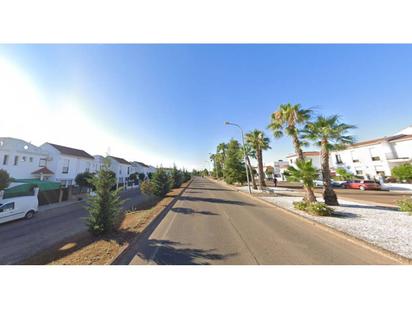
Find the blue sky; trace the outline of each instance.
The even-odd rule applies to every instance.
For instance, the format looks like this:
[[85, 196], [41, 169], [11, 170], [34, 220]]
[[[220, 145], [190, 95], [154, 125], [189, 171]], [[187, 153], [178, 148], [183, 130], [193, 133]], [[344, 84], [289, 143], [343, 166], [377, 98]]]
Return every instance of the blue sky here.
[[[49, 141], [82, 148], [94, 155], [108, 150], [111, 154], [156, 165], [161, 164], [167, 166], [173, 163], [190, 168], [207, 166], [208, 153], [220, 142], [239, 137], [238, 130], [223, 125], [225, 120], [240, 123], [246, 131], [256, 128], [266, 130], [271, 114], [279, 104], [287, 102], [299, 103], [306, 107], [314, 107], [317, 113], [328, 115], [337, 113], [342, 116], [342, 120], [358, 127], [353, 133], [360, 140], [393, 134], [412, 123], [412, 45], [0, 45], [0, 59], [7, 70], [2, 70], [0, 78], [8, 80], [0, 90], [2, 105], [11, 100], [16, 108], [8, 107], [14, 122], [0, 124], [1, 133], [39, 143]], [[264, 162], [282, 159], [292, 151], [291, 141], [286, 137], [275, 141], [267, 130], [272, 140], [272, 149], [264, 154]], [[31, 106], [41, 106], [33, 109], [29, 117], [20, 118], [21, 111]], [[31, 102], [33, 95], [26, 95], [25, 87], [31, 88], [38, 98], [39, 105]], [[53, 124], [50, 120], [55, 114], [60, 119]], [[28, 126], [41, 128], [38, 130], [27, 130]], [[8, 72], [14, 72], [14, 78], [8, 78]], [[7, 88], [7, 96], [1, 94]]]

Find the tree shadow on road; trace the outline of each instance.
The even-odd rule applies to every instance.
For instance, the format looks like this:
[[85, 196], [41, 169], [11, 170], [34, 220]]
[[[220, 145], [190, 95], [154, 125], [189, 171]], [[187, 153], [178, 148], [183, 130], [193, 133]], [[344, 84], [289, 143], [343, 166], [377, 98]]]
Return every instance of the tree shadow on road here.
[[223, 260], [236, 255], [235, 253], [229, 254], [219, 254], [215, 252], [215, 249], [207, 249], [209, 250], [181, 247], [185, 245], [179, 242], [151, 239], [145, 242], [141, 250], [136, 251], [136, 255], [145, 260], [154, 262], [159, 265], [209, 265], [209, 261], [214, 261]]
[[220, 215], [218, 214], [213, 212], [207, 211], [197, 211], [190, 208], [176, 207], [174, 208], [172, 208], [171, 211], [182, 214], [193, 215], [197, 214], [204, 215], [213, 215], [211, 216]]
[[198, 202], [213, 203], [229, 205], [242, 206], [249, 206], [256, 207], [258, 206], [245, 202], [239, 201], [226, 199], [212, 198], [197, 197], [187, 196], [182, 196], [178, 198], [180, 199], [178, 200], [185, 201]]
[[206, 186], [204, 187], [190, 187], [190, 189], [199, 190], [215, 191], [232, 191], [234, 190], [216, 188], [210, 188]]

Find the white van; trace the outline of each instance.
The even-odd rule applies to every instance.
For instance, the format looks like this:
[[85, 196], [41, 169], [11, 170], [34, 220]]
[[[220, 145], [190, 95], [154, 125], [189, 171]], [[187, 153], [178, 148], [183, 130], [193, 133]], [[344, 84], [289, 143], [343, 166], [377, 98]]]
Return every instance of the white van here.
[[29, 196], [18, 197], [6, 199], [0, 199], [0, 223], [4, 223], [10, 221], [22, 218], [31, 219], [38, 210], [38, 198], [37, 195]]

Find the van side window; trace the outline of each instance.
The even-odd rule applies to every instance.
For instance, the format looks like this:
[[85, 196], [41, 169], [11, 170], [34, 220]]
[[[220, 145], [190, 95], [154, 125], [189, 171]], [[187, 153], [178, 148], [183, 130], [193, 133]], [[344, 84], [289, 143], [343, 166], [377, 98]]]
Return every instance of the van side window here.
[[15, 207], [15, 203], [13, 202], [9, 203], [7, 203], [3, 205], [0, 206], [0, 212], [9, 211], [13, 210]]

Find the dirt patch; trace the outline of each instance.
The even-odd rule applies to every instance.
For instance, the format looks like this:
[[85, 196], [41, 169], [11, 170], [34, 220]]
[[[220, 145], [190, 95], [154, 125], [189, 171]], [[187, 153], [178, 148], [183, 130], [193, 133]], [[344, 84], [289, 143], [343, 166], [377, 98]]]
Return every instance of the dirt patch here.
[[36, 265], [43, 265], [47, 264], [62, 265], [100, 265], [111, 264], [116, 257], [127, 247], [129, 243], [142, 233], [147, 226], [188, 186], [189, 182], [176, 189], [168, 193], [166, 197], [162, 199], [154, 197], [148, 198], [135, 207], [139, 210], [129, 212], [125, 214], [119, 230], [103, 237], [95, 237], [87, 232], [79, 234], [74, 237], [69, 238], [45, 251], [30, 258], [21, 264]]

